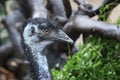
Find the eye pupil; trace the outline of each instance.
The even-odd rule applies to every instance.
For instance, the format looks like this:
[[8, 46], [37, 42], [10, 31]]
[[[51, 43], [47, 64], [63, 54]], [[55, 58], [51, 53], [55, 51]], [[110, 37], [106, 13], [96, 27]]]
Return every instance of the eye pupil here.
[[50, 33], [50, 29], [47, 29], [43, 30], [44, 34], [49, 34]]

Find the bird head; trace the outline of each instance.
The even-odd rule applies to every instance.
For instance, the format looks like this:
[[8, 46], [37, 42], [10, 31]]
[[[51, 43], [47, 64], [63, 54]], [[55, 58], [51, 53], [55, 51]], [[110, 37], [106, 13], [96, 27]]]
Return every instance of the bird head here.
[[25, 41], [30, 43], [33, 42], [49, 41], [60, 41], [64, 42], [73, 43], [73, 40], [67, 36], [67, 34], [62, 31], [59, 27], [59, 26], [54, 23], [51, 21], [47, 19], [41, 18], [35, 18], [33, 19], [29, 19], [23, 30], [22, 36]]

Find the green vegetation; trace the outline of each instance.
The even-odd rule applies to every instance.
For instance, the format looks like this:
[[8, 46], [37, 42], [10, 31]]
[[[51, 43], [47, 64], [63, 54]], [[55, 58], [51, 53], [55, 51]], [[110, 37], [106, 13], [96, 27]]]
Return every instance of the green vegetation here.
[[99, 19], [103, 21], [106, 21], [107, 17], [107, 16], [109, 13], [110, 12], [106, 12], [110, 9], [110, 5], [106, 5], [102, 7], [101, 7], [99, 11], [100, 12], [99, 15]]
[[[79, 46], [80, 50], [74, 55], [70, 58], [68, 60], [66, 64], [63, 68], [63, 69], [59, 71], [59, 70], [52, 69], [52, 73], [54, 77], [54, 80], [120, 80], [120, 43], [116, 41], [108, 39], [101, 38], [96, 36], [89, 36], [86, 40], [84, 45], [81, 45]], [[100, 17], [105, 21], [106, 19], [105, 15], [102, 14], [102, 10], [101, 8], [101, 12], [99, 16]], [[116, 25], [120, 26], [120, 19], [118, 19], [115, 24], [118, 24]], [[105, 10], [109, 9], [109, 6], [107, 6], [103, 9]]]
[[119, 17], [115, 24], [119, 26], [120, 26], [120, 17]]
[[53, 69], [52, 72], [54, 76], [54, 80], [119, 80], [120, 78], [120, 47], [120, 43], [119, 43], [115, 41], [107, 40], [96, 37], [90, 37], [86, 39], [86, 44], [80, 46], [80, 51], [73, 56], [72, 58], [67, 61], [67, 63], [61, 71], [60, 71]]
[[0, 17], [4, 15], [5, 14], [5, 10], [3, 6], [0, 4]]
[[[1, 23], [0, 24], [0, 42], [1, 44], [5, 43], [9, 41], [9, 39], [7, 31]], [[5, 10], [2, 4], [0, 4], [0, 22], [1, 20], [5, 15]]]
[[[108, 16], [114, 7], [120, 3], [116, 2], [119, 0], [114, 0], [114, 2], [112, 3], [108, 3], [110, 4], [104, 5], [104, 6], [100, 8], [99, 13], [99, 19], [103, 21], [106, 21]], [[109, 21], [109, 20], [108, 19], [108, 21]]]

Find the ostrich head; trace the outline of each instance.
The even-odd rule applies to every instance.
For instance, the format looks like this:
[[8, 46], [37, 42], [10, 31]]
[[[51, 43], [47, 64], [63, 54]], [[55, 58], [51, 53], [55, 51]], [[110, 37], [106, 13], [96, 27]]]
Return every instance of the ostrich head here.
[[45, 55], [44, 52], [45, 47], [50, 44], [54, 41], [62, 41], [70, 43], [73, 43], [73, 39], [72, 41], [63, 31], [58, 28], [60, 27], [54, 24], [54, 23], [47, 19], [41, 18], [33, 18], [35, 19], [28, 20], [28, 21], [23, 30], [22, 37], [22, 42], [23, 48], [25, 51], [26, 56], [27, 58], [30, 63], [30, 67], [31, 77], [35, 80], [51, 80], [51, 79], [47, 63], [47, 60]]
[[54, 25], [56, 24], [54, 23], [53, 22], [43, 18], [37, 18], [29, 20], [28, 20], [27, 24], [24, 28], [24, 30], [22, 36], [24, 40], [27, 44], [32, 43], [37, 43], [42, 42], [51, 43], [53, 41], [62, 41], [70, 43], [73, 43], [73, 39], [72, 41], [62, 30], [60, 30], [58, 25]]

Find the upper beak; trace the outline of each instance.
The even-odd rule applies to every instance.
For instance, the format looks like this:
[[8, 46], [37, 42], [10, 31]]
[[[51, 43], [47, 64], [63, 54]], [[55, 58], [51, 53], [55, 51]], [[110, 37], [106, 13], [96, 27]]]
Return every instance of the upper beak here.
[[69, 37], [68, 36], [66, 33], [61, 30], [59, 30], [54, 36], [55, 39], [60, 41], [65, 42], [72, 44], [75, 42]]

